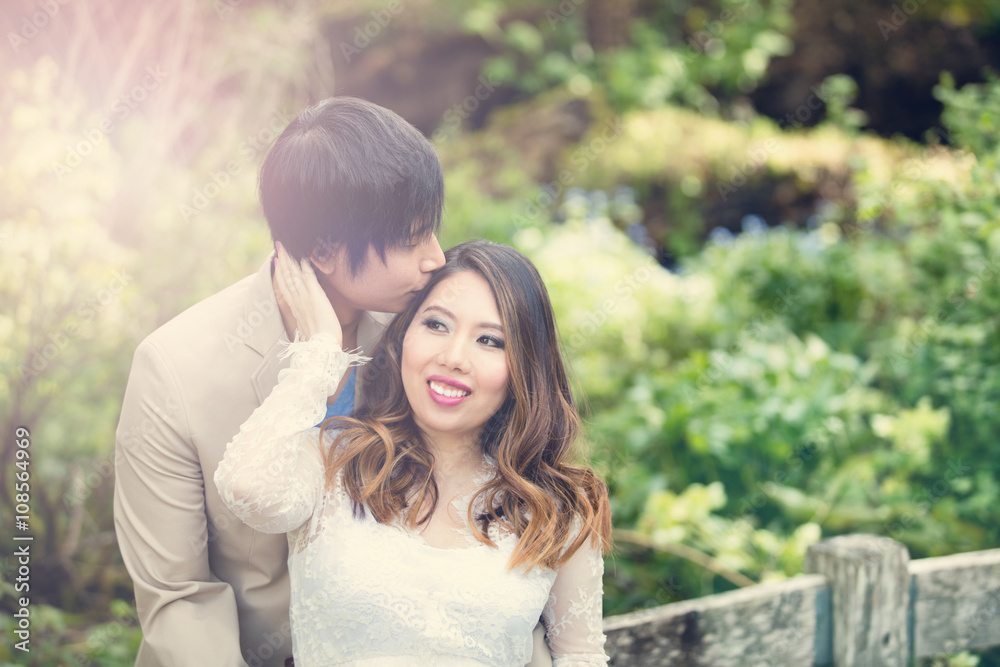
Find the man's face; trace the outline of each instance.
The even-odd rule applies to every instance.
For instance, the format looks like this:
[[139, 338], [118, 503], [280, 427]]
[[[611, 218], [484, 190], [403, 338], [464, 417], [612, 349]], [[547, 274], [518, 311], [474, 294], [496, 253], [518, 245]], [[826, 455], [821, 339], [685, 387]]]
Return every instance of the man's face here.
[[445, 264], [444, 254], [435, 235], [431, 234], [411, 245], [387, 248], [384, 263], [373, 247], [369, 247], [363, 267], [356, 275], [351, 275], [350, 264], [345, 250], [341, 249], [332, 253], [330, 259], [316, 265], [320, 270], [317, 275], [335, 306], [342, 305], [368, 311], [397, 313], [403, 310], [428, 281], [432, 272]]

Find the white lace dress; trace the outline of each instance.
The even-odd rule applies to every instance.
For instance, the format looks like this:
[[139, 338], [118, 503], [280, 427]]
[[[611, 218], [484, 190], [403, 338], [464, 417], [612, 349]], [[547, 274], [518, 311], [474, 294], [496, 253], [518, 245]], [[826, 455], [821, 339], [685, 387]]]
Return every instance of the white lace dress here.
[[[442, 549], [429, 545], [420, 534], [399, 525], [378, 524], [369, 513], [359, 519], [339, 481], [333, 490], [326, 489], [317, 425], [324, 416], [326, 397], [334, 392], [345, 370], [365, 359], [342, 351], [330, 335], [317, 335], [308, 341], [291, 344], [291, 367], [281, 372], [278, 385], [230, 443], [214, 478], [223, 499], [236, 515], [253, 528], [268, 533], [288, 532], [293, 646], [296, 667], [326, 667], [332, 665], [487, 665], [522, 666], [531, 659], [532, 630], [542, 617], [556, 667], [606, 664], [601, 609], [603, 562], [600, 552], [587, 541], [559, 571], [536, 567], [530, 573], [506, 568], [517, 538], [492, 527], [489, 534], [497, 549], [476, 541], [467, 525], [467, 548]], [[457, 516], [466, 517], [468, 495], [453, 504]]]

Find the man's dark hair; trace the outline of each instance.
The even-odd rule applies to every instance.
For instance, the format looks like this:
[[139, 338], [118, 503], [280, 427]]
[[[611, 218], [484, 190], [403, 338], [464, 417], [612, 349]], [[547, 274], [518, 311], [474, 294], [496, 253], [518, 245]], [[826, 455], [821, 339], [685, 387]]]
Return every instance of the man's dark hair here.
[[327, 252], [342, 246], [347, 249], [352, 275], [362, 270], [369, 245], [374, 247], [384, 262], [386, 249], [419, 241], [439, 229], [443, 199], [443, 177], [440, 161], [431, 144], [421, 133], [394, 112], [360, 99], [348, 97], [329, 98], [303, 110], [277, 138], [263, 161], [259, 176], [259, 190], [262, 207], [274, 240], [281, 242], [295, 259], [311, 256], [314, 251]]

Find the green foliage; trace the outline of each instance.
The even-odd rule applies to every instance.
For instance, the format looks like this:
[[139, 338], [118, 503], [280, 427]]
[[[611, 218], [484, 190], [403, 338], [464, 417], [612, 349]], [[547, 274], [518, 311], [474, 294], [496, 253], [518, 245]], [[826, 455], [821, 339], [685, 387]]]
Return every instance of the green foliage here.
[[992, 162], [1000, 148], [1000, 125], [995, 115], [989, 112], [1000, 102], [1000, 87], [995, 73], [987, 72], [987, 84], [968, 85], [956, 91], [953, 77], [948, 72], [941, 75], [941, 83], [935, 90], [935, 96], [946, 105], [941, 119], [951, 131], [951, 137], [957, 145], [967, 149], [981, 159]]
[[[804, 545], [822, 535], [868, 531], [904, 541], [914, 557], [995, 547], [999, 485], [997, 467], [980, 465], [1000, 456], [994, 435], [1000, 426], [992, 406], [1000, 392], [1000, 348], [996, 336], [1000, 300], [997, 183], [987, 171], [996, 150], [990, 122], [974, 111], [976, 100], [991, 100], [1000, 84], [993, 82], [978, 90], [941, 93], [966, 105], [945, 113], [953, 137], [978, 153], [971, 170], [963, 157], [932, 148], [890, 182], [891, 199], [869, 190], [886, 183], [871, 162], [858, 165], [860, 197], [882, 198], [876, 222], [835, 224], [833, 212], [811, 232], [752, 227], [737, 237], [721, 235], [673, 275], [655, 268], [640, 286], [614, 291], [649, 262], [604, 220], [581, 220], [518, 239], [546, 273], [580, 385], [590, 401], [594, 461], [610, 481], [617, 525], [647, 533], [653, 543], [683, 543], [713, 556], [721, 564], [762, 580], [800, 572]], [[664, 590], [704, 590], [704, 584], [677, 569], [676, 559], [636, 557], [646, 570], [642, 576], [618, 561], [610, 610], [623, 600], [662, 599]]]
[[720, 0], [708, 3], [666, 2], [651, 9], [651, 14], [632, 22], [627, 46], [596, 54], [586, 32], [582, 7], [552, 2], [535, 21], [513, 20], [500, 27], [500, 13], [496, 3], [479, 3], [466, 12], [465, 28], [485, 37], [500, 50], [500, 54], [486, 64], [485, 71], [500, 81], [512, 85], [525, 95], [535, 95], [551, 87], [565, 86], [576, 95], [587, 95], [596, 86], [619, 112], [635, 108], [655, 108], [671, 103], [692, 107], [705, 114], [729, 113], [743, 96], [754, 90], [763, 78], [771, 58], [791, 54], [791, 2], [787, 0]]
[[[672, 102], [690, 106], [710, 115], [720, 110], [730, 110], [733, 100], [754, 90], [763, 78], [770, 60], [775, 56], [790, 55], [792, 48], [790, 34], [794, 26], [791, 17], [791, 3], [786, 1], [720, 0], [720, 2], [693, 5], [686, 3], [666, 3], [650, 18], [636, 22], [633, 31], [633, 46], [613, 52], [598, 61], [599, 80], [605, 82], [611, 99], [619, 110], [638, 107], [653, 108]], [[683, 26], [683, 31], [677, 35], [675, 26]]]
[[[23, 652], [15, 646], [14, 631], [18, 626], [16, 619], [8, 615], [0, 615], [0, 632], [13, 639], [0, 647], [0, 667], [19, 665], [23, 667], [49, 667], [53, 665], [80, 667], [129, 667], [133, 665], [142, 638], [134, 606], [122, 600], [113, 600], [108, 610], [102, 614], [108, 620], [96, 623], [86, 615], [68, 613], [56, 607], [42, 604], [30, 606], [30, 651]], [[13, 587], [4, 582], [2, 599], [16, 598]]]
[[857, 97], [858, 89], [857, 84], [850, 76], [843, 74], [835, 74], [826, 78], [818, 89], [825, 105], [825, 120], [834, 125], [849, 130], [856, 130], [867, 122], [867, 117], [865, 113], [849, 106]]

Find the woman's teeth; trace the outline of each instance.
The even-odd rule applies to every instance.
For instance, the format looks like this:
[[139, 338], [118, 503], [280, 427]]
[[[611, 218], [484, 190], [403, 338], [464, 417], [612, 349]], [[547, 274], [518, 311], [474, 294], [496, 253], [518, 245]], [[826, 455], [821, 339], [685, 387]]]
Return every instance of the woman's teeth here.
[[438, 382], [431, 381], [429, 384], [431, 388], [435, 393], [448, 397], [460, 397], [468, 395], [470, 392]]

